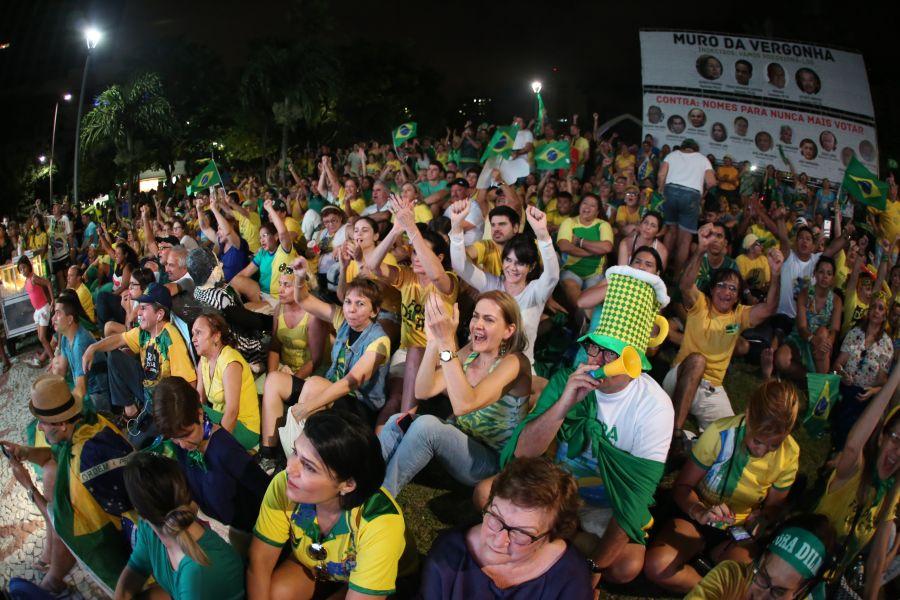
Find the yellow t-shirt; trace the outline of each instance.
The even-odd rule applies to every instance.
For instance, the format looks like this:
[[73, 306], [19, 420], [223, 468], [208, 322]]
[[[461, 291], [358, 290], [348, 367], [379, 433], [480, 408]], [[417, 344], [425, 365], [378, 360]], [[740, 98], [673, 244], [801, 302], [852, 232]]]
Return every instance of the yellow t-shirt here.
[[730, 560], [726, 560], [717, 565], [685, 596], [684, 600], [731, 600], [745, 598], [753, 577], [753, 562], [743, 564]]
[[289, 367], [295, 372], [302, 368], [311, 358], [308, 346], [308, 329], [310, 314], [306, 312], [294, 328], [289, 328], [286, 323], [283, 312], [280, 312], [278, 318], [278, 327], [275, 335], [281, 345], [280, 362]]
[[242, 368], [240, 398], [237, 420], [253, 433], [260, 433], [260, 414], [258, 397], [253, 375], [249, 365], [240, 353], [230, 346], [225, 345], [222, 349], [214, 366], [214, 371], [211, 377], [209, 371], [209, 360], [205, 357], [200, 357], [199, 366], [203, 381], [204, 390], [213, 410], [224, 414], [226, 406], [224, 395], [224, 376], [227, 365], [237, 362]]
[[842, 338], [862, 319], [868, 310], [869, 305], [862, 302], [859, 298], [857, 290], [846, 290], [843, 307], [843, 322], [840, 334]]
[[707, 473], [698, 486], [698, 494], [706, 504], [710, 506], [724, 502], [734, 513], [736, 526], [742, 524], [753, 510], [762, 506], [770, 488], [784, 491], [792, 486], [799, 467], [799, 444], [789, 435], [776, 450], [758, 458], [751, 456], [744, 442], [747, 422], [743, 414], [716, 420], [703, 432], [693, 447], [692, 460]]
[[416, 203], [413, 209], [415, 221], [417, 223], [430, 223], [433, 219], [433, 214], [431, 210], [427, 205], [420, 203]]
[[140, 355], [140, 359], [143, 370], [143, 387], [148, 388], [153, 388], [162, 380], [171, 376], [179, 376], [190, 382], [196, 381], [196, 372], [190, 358], [184, 340], [178, 330], [171, 322], [167, 322], [158, 336], [152, 338], [151, 333], [139, 327], [135, 327], [123, 334], [123, 340], [131, 351]]
[[[399, 291], [391, 286], [387, 286], [382, 289], [382, 301], [381, 308], [388, 312], [399, 314], [401, 307], [401, 297]], [[348, 283], [358, 276], [360, 272], [360, 268], [359, 264], [356, 260], [352, 260], [348, 265], [345, 272], [346, 279]], [[395, 267], [399, 266], [395, 257], [389, 252], [383, 259], [382, 264]]]
[[835, 471], [830, 475], [826, 489], [817, 506], [815, 512], [826, 516], [835, 530], [840, 544], [853, 532], [854, 536], [846, 550], [848, 557], [852, 557], [870, 541], [880, 523], [878, 519], [883, 506], [886, 502], [893, 508], [885, 513], [885, 520], [891, 520], [895, 518], [898, 500], [896, 496], [891, 497], [891, 490], [887, 491], [878, 502], [875, 502], [876, 496], [874, 488], [870, 489], [868, 501], [861, 513], [855, 528], [850, 532], [860, 506], [857, 497], [862, 470], [857, 468], [856, 473], [837, 490], [832, 490], [835, 476]]
[[636, 156], [632, 154], [625, 156], [618, 154], [614, 160], [615, 169], [617, 173], [621, 173], [629, 169], [629, 168], [634, 169], [636, 162]]
[[[570, 242], [576, 236], [589, 241], [606, 241], [613, 242], [614, 238], [612, 228], [608, 222], [601, 219], [595, 219], [589, 225], [584, 225], [577, 216], [565, 219], [560, 226], [557, 236], [557, 240], [566, 240]], [[607, 255], [600, 256], [592, 255], [586, 257], [568, 256], [562, 269], [570, 271], [584, 279], [603, 273], [606, 263]]]
[[240, 236], [247, 242], [251, 252], [255, 254], [260, 248], [259, 231], [260, 233], [261, 223], [259, 215], [253, 210], [249, 210], [249, 216], [245, 217], [238, 210], [233, 210], [232, 213], [238, 223]]
[[284, 220], [285, 228], [291, 233], [295, 234], [295, 241], [301, 237], [302, 235], [301, 225], [299, 221], [293, 217], [287, 216]]
[[767, 229], [757, 224], [752, 224], [749, 229], [748, 232], [756, 235], [764, 249], [768, 250], [769, 249], [778, 246], [778, 241], [772, 233]]
[[91, 292], [82, 282], [75, 291], [81, 305], [91, 322], [96, 323], [96, 314]]
[[48, 235], [46, 231], [42, 232], [34, 232], [28, 235], [27, 246], [29, 250], [37, 250], [41, 248], [46, 248], [48, 245]]
[[882, 238], [891, 241], [895, 240], [900, 234], [900, 201], [893, 201], [888, 199], [886, 203], [886, 209], [883, 211], [877, 211], [870, 209], [877, 215], [878, 221], [882, 231]]
[[771, 277], [769, 264], [766, 255], [762, 254], [755, 259], [751, 259], [745, 254], [741, 254], [735, 259], [740, 273], [749, 288], [758, 290], [767, 288]]
[[741, 331], [750, 327], [750, 307], [739, 303], [734, 311], [725, 314], [719, 313], [709, 303], [705, 294], [699, 293], [695, 302], [688, 312], [683, 341], [673, 365], [678, 365], [691, 353], [701, 353], [706, 359], [706, 366], [703, 377], [713, 386], [721, 386], [734, 349]]
[[629, 211], [627, 206], [623, 205], [618, 208], [616, 214], [615, 221], [618, 226], [631, 225], [635, 225], [640, 223], [641, 217], [640, 212], [636, 206], [633, 212]]
[[574, 142], [573, 146], [578, 152], [578, 164], [581, 165], [587, 162], [590, 147], [590, 143], [585, 137], [579, 136]]
[[835, 263], [835, 276], [834, 280], [836, 289], [843, 289], [849, 276], [850, 270], [849, 266], [847, 265], [846, 254], [842, 248], [834, 257]]
[[[401, 292], [401, 333], [400, 348], [419, 347], [426, 347], [424, 303], [430, 294], [437, 291], [434, 285], [430, 282], [424, 287], [419, 283], [418, 276], [414, 273], [412, 268], [401, 266], [399, 270], [398, 281], [394, 286]], [[454, 273], [448, 272], [452, 287], [450, 294], [445, 295], [441, 294], [446, 309], [452, 312], [459, 290], [458, 276]]]
[[[350, 206], [352, 210], [358, 214], [362, 213], [366, 207], [366, 200], [362, 197], [358, 197], [350, 201]], [[338, 207], [343, 210], [344, 204], [344, 198], [346, 194], [345, 188], [340, 188], [338, 195]]]
[[502, 263], [501, 250], [503, 249], [491, 240], [478, 240], [471, 247], [476, 251], [476, 257], [472, 262], [484, 271], [493, 275], [500, 276], [502, 271]]
[[[327, 535], [322, 536], [318, 524], [315, 504], [298, 504], [291, 501], [286, 493], [287, 471], [282, 471], [275, 476], [265, 494], [253, 534], [260, 540], [280, 549], [289, 542], [293, 558], [312, 573], [318, 568], [325, 573], [328, 580], [348, 583], [349, 589], [368, 595], [388, 596], [394, 593], [399, 563], [405, 547], [405, 525], [401, 510], [389, 492], [381, 488], [366, 500], [364, 504], [344, 512]], [[306, 549], [313, 542], [319, 542], [324, 546], [326, 557], [322, 562], [311, 558]]]

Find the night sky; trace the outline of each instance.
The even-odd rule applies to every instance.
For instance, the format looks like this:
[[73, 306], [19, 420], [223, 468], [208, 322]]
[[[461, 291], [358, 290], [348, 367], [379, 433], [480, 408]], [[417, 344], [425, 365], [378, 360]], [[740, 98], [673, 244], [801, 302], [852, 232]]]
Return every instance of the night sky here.
[[[604, 120], [623, 112], [641, 115], [639, 27], [668, 27], [759, 35], [821, 43], [862, 50], [868, 66], [883, 158], [898, 155], [896, 140], [900, 131], [900, 113], [896, 100], [900, 86], [894, 16], [875, 11], [875, 2], [840, 3], [799, 0], [791, 3], [651, 2], [404, 2], [385, 0], [378, 2], [331, 2], [336, 20], [335, 41], [352, 45], [355, 41], [379, 39], [412, 49], [410, 60], [435, 70], [444, 81], [439, 92], [455, 104], [469, 97], [493, 97], [493, 113], [505, 122], [516, 112], [531, 111], [533, 99], [527, 84], [536, 77], [544, 81], [544, 96], [552, 116], [578, 112], [587, 120], [596, 109]], [[85, 52], [81, 31], [85, 24], [94, 23], [106, 33], [102, 45], [96, 50], [88, 89], [89, 97], [126, 74], [129, 57], [144, 44], [182, 36], [215, 50], [227, 68], [238, 72], [252, 45], [264, 39], [288, 39], [293, 33], [286, 18], [290, 1], [122, 0], [65, 2], [58, 0], [4, 0], [0, 5], [0, 42], [11, 45], [0, 52], [0, 121], [4, 135], [39, 149], [48, 138], [54, 98], [65, 90], [77, 95]], [[66, 106], [61, 111], [60, 140], [74, 134], [74, 106]]]

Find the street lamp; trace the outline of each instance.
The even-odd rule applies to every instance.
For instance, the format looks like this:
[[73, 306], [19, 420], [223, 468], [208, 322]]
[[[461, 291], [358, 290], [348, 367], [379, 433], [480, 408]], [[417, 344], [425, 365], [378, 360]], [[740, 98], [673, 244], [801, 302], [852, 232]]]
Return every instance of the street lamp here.
[[[49, 199], [52, 206], [53, 201], [53, 165], [55, 149], [55, 140], [57, 124], [57, 120], [59, 104], [59, 100], [55, 102], [52, 131], [51, 146], [49, 165]], [[68, 93], [63, 94], [62, 99], [67, 102], [71, 101], [72, 97], [72, 93]]]
[[74, 176], [73, 194], [75, 205], [78, 206], [78, 170], [80, 147], [80, 129], [82, 113], [83, 101], [86, 85], [90, 61], [93, 49], [97, 46], [102, 37], [102, 33], [94, 27], [88, 27], [84, 32], [84, 36], [88, 51], [86, 56], [81, 87], [79, 95], [76, 126], [75, 141]]
[[43, 164], [46, 162], [47, 158], [46, 156], [42, 154], [38, 157], [38, 161], [42, 164]]
[[534, 81], [530, 84], [534, 94], [539, 94], [542, 88], [542, 85], [540, 81]]

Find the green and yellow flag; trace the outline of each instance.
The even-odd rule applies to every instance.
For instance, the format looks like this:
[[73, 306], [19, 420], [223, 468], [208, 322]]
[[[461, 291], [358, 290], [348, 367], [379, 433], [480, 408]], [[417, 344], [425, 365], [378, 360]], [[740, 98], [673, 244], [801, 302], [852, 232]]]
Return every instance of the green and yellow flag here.
[[881, 181], [853, 156], [850, 161], [845, 172], [842, 184], [843, 189], [859, 202], [879, 210], [885, 210], [888, 193], [888, 184]]
[[804, 426], [812, 437], [821, 437], [827, 430], [830, 412], [835, 404], [839, 396], [840, 376], [833, 373], [829, 374], [807, 373], [808, 401], [807, 413], [803, 420]]
[[222, 180], [214, 160], [210, 160], [200, 173], [195, 177], [188, 188], [188, 194], [206, 189], [215, 185], [222, 185]]
[[570, 166], [570, 146], [569, 142], [563, 141], [557, 141], [553, 142], [549, 142], [539, 147], [535, 152], [534, 156], [536, 166], [538, 170], [551, 170], [555, 169], [566, 168]]
[[404, 142], [417, 136], [417, 122], [407, 122], [398, 126], [392, 133], [393, 141], [395, 148], [400, 146]]
[[486, 148], [481, 160], [482, 163], [494, 156], [499, 156], [503, 158], [508, 158], [513, 149], [513, 145], [518, 131], [518, 125], [511, 125], [513, 126], [498, 127]]

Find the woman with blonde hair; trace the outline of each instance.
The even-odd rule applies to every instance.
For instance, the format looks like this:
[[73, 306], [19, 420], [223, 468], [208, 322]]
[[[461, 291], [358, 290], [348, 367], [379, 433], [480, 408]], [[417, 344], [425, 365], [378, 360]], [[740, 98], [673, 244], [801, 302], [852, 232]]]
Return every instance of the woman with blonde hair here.
[[[117, 583], [115, 594], [117, 600], [129, 599], [144, 594], [149, 597], [169, 596], [175, 600], [188, 599], [230, 600], [244, 598], [244, 566], [236, 551], [215, 532], [205, 527], [197, 518], [198, 508], [192, 499], [190, 490], [177, 462], [154, 453], [135, 453], [124, 468], [124, 483], [128, 496], [141, 518], [131, 556]], [[144, 590], [147, 579], [152, 576], [156, 583], [148, 590]]]
[[447, 423], [431, 415], [413, 415], [410, 411], [392, 416], [378, 435], [388, 469], [383, 487], [396, 494], [435, 457], [455, 479], [470, 486], [499, 472], [499, 453], [527, 412], [531, 386], [531, 365], [523, 353], [528, 343], [517, 301], [506, 292], [495, 290], [479, 294], [469, 326], [470, 343], [457, 351], [456, 333], [459, 317], [457, 306], [450, 315], [439, 297], [432, 293], [425, 303], [426, 348], [415, 381], [415, 397], [421, 401], [445, 392], [453, 408], [453, 416]]
[[770, 380], [762, 384], [750, 398], [744, 414], [723, 418], [713, 422], [703, 433], [693, 447], [691, 460], [686, 462], [674, 484], [672, 495], [678, 512], [674, 518], [663, 524], [647, 551], [644, 572], [648, 579], [668, 590], [686, 594], [701, 581], [701, 576], [688, 562], [704, 552], [716, 563], [727, 560], [746, 564], [754, 559], [758, 549], [752, 540], [741, 540], [746, 532], [752, 535], [760, 523], [776, 521], [782, 509], [799, 467], [799, 446], [790, 434], [796, 421], [799, 408], [799, 394], [791, 383]]

